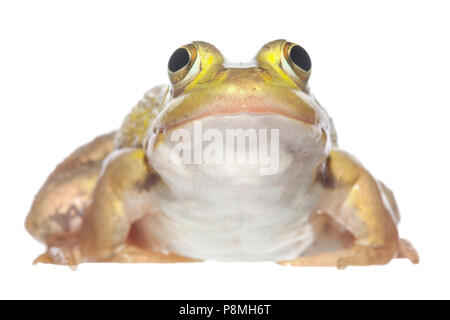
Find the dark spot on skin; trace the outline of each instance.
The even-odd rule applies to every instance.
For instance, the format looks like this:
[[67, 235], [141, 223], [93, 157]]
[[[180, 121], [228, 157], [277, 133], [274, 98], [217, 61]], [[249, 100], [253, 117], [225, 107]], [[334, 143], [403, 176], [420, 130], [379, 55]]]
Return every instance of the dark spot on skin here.
[[330, 161], [331, 161], [330, 157], [328, 157], [324, 164], [321, 167], [318, 171], [316, 179], [319, 183], [327, 189], [331, 189], [336, 187], [336, 182], [332, 175], [330, 171]]
[[154, 173], [148, 173], [143, 183], [140, 183], [136, 184], [136, 189], [137, 187], [138, 191], [148, 191], [152, 188], [151, 187], [155, 185], [160, 178], [158, 174]]
[[54, 221], [60, 225], [63, 229], [66, 232], [70, 232], [70, 222], [76, 217], [82, 217], [85, 210], [85, 207], [81, 208], [82, 209], [77, 208], [73, 203], [64, 214], [60, 212], [59, 213], [59, 209], [56, 210], [54, 215], [49, 219], [53, 221]]

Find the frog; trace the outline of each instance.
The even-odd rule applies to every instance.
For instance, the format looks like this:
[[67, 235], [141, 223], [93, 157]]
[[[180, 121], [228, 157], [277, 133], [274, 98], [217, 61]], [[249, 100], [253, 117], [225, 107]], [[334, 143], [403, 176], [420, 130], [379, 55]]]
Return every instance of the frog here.
[[[88, 262], [145, 263], [171, 263], [209, 261], [272, 261], [284, 266], [331, 266], [343, 269], [349, 266], [385, 265], [395, 258], [406, 258], [415, 264], [419, 262], [419, 255], [411, 243], [398, 235], [399, 210], [392, 191], [368, 171], [354, 156], [338, 147], [337, 135], [332, 119], [310, 91], [311, 59], [306, 50], [296, 43], [281, 39], [264, 44], [250, 63], [230, 63], [212, 43], [194, 41], [175, 50], [169, 59], [168, 66], [169, 84], [157, 86], [147, 92], [127, 116], [118, 130], [98, 137], [77, 149], [55, 168], [35, 197], [25, 223], [26, 231], [48, 247], [34, 262], [73, 266]], [[251, 138], [259, 132], [260, 149], [269, 149], [273, 161], [275, 170], [267, 170], [268, 161], [234, 162], [238, 154], [233, 143], [224, 146], [217, 143], [208, 160], [205, 152], [192, 156], [194, 150], [204, 150], [230, 131], [241, 134], [241, 151], [249, 157], [260, 151], [250, 147]], [[220, 161], [221, 148], [225, 148], [230, 161]], [[207, 136], [195, 137], [199, 125]]]

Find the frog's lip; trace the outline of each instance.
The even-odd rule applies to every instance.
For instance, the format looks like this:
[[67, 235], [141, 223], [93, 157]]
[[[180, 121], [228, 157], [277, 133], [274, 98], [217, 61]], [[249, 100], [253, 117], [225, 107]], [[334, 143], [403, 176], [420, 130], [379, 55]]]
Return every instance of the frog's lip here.
[[[223, 108], [222, 110], [218, 110], [209, 112], [202, 112], [198, 114], [185, 117], [175, 120], [170, 123], [164, 124], [160, 122], [160, 125], [155, 125], [153, 132], [161, 131], [165, 131], [182, 126], [193, 121], [199, 120], [214, 116], [230, 116], [244, 114], [248, 114], [257, 116], [270, 114], [284, 116], [284, 117], [299, 121], [309, 125], [314, 126], [317, 124], [317, 119], [313, 119], [291, 112], [285, 111], [280, 108], [268, 106], [261, 106], [243, 105], [245, 106], [231, 107]], [[164, 121], [163, 119], [160, 120]]]

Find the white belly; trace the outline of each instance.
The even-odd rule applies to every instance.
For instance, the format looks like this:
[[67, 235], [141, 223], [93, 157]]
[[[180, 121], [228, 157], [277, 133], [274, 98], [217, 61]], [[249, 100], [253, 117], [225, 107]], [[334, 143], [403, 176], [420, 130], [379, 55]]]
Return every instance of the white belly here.
[[314, 240], [313, 230], [306, 220], [308, 214], [302, 214], [297, 211], [281, 209], [275, 206], [270, 207], [258, 205], [247, 205], [247, 209], [238, 208], [237, 203], [223, 208], [208, 208], [198, 209], [203, 204], [193, 203], [188, 205], [181, 203], [164, 206], [166, 212], [159, 214], [147, 214], [139, 223], [139, 231], [144, 231], [146, 240], [152, 249], [163, 252], [170, 252], [197, 259], [205, 260], [238, 261], [255, 261], [292, 259], [299, 256]]
[[[314, 233], [308, 219], [315, 208], [320, 192], [312, 188], [318, 164], [323, 162], [328, 151], [320, 130], [297, 121], [280, 116], [270, 115], [240, 115], [238, 116], [219, 116], [211, 117], [203, 121], [203, 129], [227, 127], [279, 129], [279, 163], [277, 173], [270, 175], [261, 175], [261, 163], [253, 164], [176, 164], [171, 161], [170, 152], [175, 145], [167, 138], [154, 149], [150, 146], [148, 153], [151, 164], [160, 175], [164, 183], [151, 190], [145, 197], [149, 207], [158, 209], [146, 214], [137, 224], [137, 228], [152, 249], [164, 252], [170, 252], [197, 259], [208, 260], [225, 260], [252, 261], [292, 259], [299, 256], [314, 241]], [[192, 123], [184, 127], [193, 132]]]

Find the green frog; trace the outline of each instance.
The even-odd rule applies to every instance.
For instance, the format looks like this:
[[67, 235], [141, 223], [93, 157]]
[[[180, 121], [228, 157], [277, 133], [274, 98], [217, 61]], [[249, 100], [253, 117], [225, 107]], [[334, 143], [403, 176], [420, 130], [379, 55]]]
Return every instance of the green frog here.
[[250, 64], [230, 64], [213, 45], [205, 42], [193, 42], [177, 49], [169, 59], [168, 72], [171, 84], [152, 88], [127, 116], [119, 130], [99, 137], [76, 150], [55, 169], [36, 196], [26, 221], [26, 228], [35, 238], [47, 245], [48, 250], [35, 261], [73, 266], [86, 262], [190, 262], [207, 260], [230, 261], [274, 261], [282, 265], [301, 266], [333, 266], [344, 268], [350, 265], [382, 265], [396, 258], [407, 258], [417, 264], [420, 258], [413, 246], [398, 235], [399, 211], [392, 192], [381, 182], [377, 180], [353, 156], [339, 148], [332, 120], [310, 92], [308, 82], [311, 72], [311, 59], [303, 47], [285, 40], [276, 40], [264, 45]]

